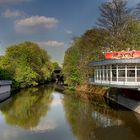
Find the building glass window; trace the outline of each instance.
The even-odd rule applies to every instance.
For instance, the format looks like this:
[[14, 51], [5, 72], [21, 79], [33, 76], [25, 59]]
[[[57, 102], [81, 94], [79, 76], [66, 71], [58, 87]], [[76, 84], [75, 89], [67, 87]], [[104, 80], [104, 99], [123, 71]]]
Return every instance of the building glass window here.
[[135, 70], [134, 69], [132, 70], [127, 70], [127, 82], [135, 82]]
[[108, 69], [108, 81], [110, 81], [110, 69]]
[[140, 82], [140, 70], [137, 70], [137, 81]]
[[112, 81], [116, 81], [117, 80], [116, 75], [116, 70], [112, 70]]
[[106, 65], [104, 68], [104, 79], [106, 82], [107, 78], [106, 69]]
[[125, 81], [125, 70], [120, 70], [119, 68], [118, 73], [118, 81]]
[[101, 80], [103, 80], [103, 67], [101, 67]]

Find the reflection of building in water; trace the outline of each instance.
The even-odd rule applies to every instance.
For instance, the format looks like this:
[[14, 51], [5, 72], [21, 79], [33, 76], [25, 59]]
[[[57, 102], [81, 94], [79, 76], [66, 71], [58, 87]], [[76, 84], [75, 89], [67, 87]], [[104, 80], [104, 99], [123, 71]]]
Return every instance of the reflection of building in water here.
[[119, 126], [123, 124], [123, 121], [118, 118], [113, 118], [108, 115], [107, 117], [106, 115], [99, 113], [101, 112], [94, 111], [92, 114], [92, 116], [96, 121], [100, 127], [106, 127], [115, 126]]
[[105, 85], [114, 87], [127, 88], [139, 89], [140, 87], [140, 51], [130, 51], [126, 52], [109, 52], [105, 53], [105, 58], [107, 59], [100, 61], [95, 61], [91, 62], [91, 66], [93, 66], [94, 70], [94, 78], [92, 78], [91, 77], [90, 82], [94, 84]]

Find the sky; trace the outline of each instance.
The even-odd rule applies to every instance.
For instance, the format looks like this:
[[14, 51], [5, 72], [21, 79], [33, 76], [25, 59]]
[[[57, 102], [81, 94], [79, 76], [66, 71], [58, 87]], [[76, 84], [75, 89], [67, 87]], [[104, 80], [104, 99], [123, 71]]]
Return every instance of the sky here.
[[[102, 2], [108, 1], [110, 0], [0, 0], [0, 55], [4, 55], [6, 48], [13, 44], [20, 43], [26, 41], [32, 41], [39, 44], [42, 47], [47, 50], [48, 53], [53, 61], [57, 61], [58, 63], [62, 64], [65, 51], [69, 48], [73, 38], [82, 35], [85, 31], [94, 27], [99, 16], [100, 15], [99, 8]], [[134, 7], [140, 0], [128, 0], [128, 6]]]

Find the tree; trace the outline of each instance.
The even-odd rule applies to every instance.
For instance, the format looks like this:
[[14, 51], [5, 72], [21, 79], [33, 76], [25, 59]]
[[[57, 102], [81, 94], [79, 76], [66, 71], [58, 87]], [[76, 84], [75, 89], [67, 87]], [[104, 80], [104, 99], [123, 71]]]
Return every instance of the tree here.
[[140, 23], [128, 12], [130, 12], [126, 6], [127, 2], [123, 0], [113, 0], [110, 2], [106, 2], [102, 4], [100, 8], [101, 12], [101, 15], [98, 21], [98, 25], [100, 26], [86, 31], [83, 35], [73, 41], [73, 43], [70, 48], [66, 51], [64, 61], [63, 69], [65, 80], [66, 78], [65, 82], [76, 87], [79, 83], [79, 85], [88, 84], [89, 78], [93, 76], [93, 71], [94, 71], [89, 65], [89, 63], [93, 60], [100, 60], [104, 59], [104, 57], [103, 53], [109, 51], [116, 51], [129, 50], [127, 49], [134, 50], [139, 50], [140, 48]]
[[[105, 30], [101, 29], [94, 28], [85, 32], [83, 35], [75, 40], [74, 41], [71, 47], [66, 51], [64, 59], [63, 69], [63, 73], [65, 78], [65, 82], [71, 86], [74, 87], [79, 84], [83, 84], [87, 83], [89, 79], [89, 75], [92, 75], [93, 73], [93, 72], [89, 64], [91, 60], [100, 60], [104, 58], [102, 51], [105, 49], [101, 46], [105, 46], [104, 43], [105, 43], [104, 41], [107, 35], [107, 33]], [[102, 41], [101, 39], [102, 37]]]
[[34, 86], [47, 80], [51, 77], [51, 75], [53, 68], [52, 64], [49, 59], [49, 57], [46, 51], [38, 46], [37, 44], [30, 42], [26, 42], [22, 43], [10, 46], [7, 50], [5, 56], [1, 59], [0, 64], [0, 68], [9, 72], [12, 78], [12, 80], [16, 81], [20, 87], [23, 87]]
[[140, 4], [139, 2], [134, 10], [134, 14], [136, 18], [136, 20], [140, 21]]
[[100, 10], [101, 11], [100, 18], [98, 20], [97, 25], [102, 28], [109, 30], [113, 35], [119, 34], [125, 29], [126, 29], [128, 21], [128, 20], [130, 16], [129, 12], [130, 12], [127, 7], [126, 8], [127, 2], [124, 0], [113, 0], [110, 2], [106, 2], [101, 5]]
[[78, 62], [79, 58], [78, 60], [79, 55], [78, 54], [78, 50], [76, 46], [73, 46], [71, 47], [66, 51], [64, 59], [63, 69], [63, 73], [65, 76], [65, 81], [68, 85], [69, 83], [70, 88], [74, 89], [74, 88], [79, 82], [80, 76], [79, 78], [78, 69]]

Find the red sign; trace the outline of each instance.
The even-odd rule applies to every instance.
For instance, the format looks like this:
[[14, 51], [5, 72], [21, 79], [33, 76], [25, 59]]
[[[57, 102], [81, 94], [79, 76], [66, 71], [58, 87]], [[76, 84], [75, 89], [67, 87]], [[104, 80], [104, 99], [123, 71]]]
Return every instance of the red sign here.
[[140, 51], [123, 51], [119, 52], [106, 52], [105, 55], [105, 59], [123, 59], [136, 58], [140, 58]]

